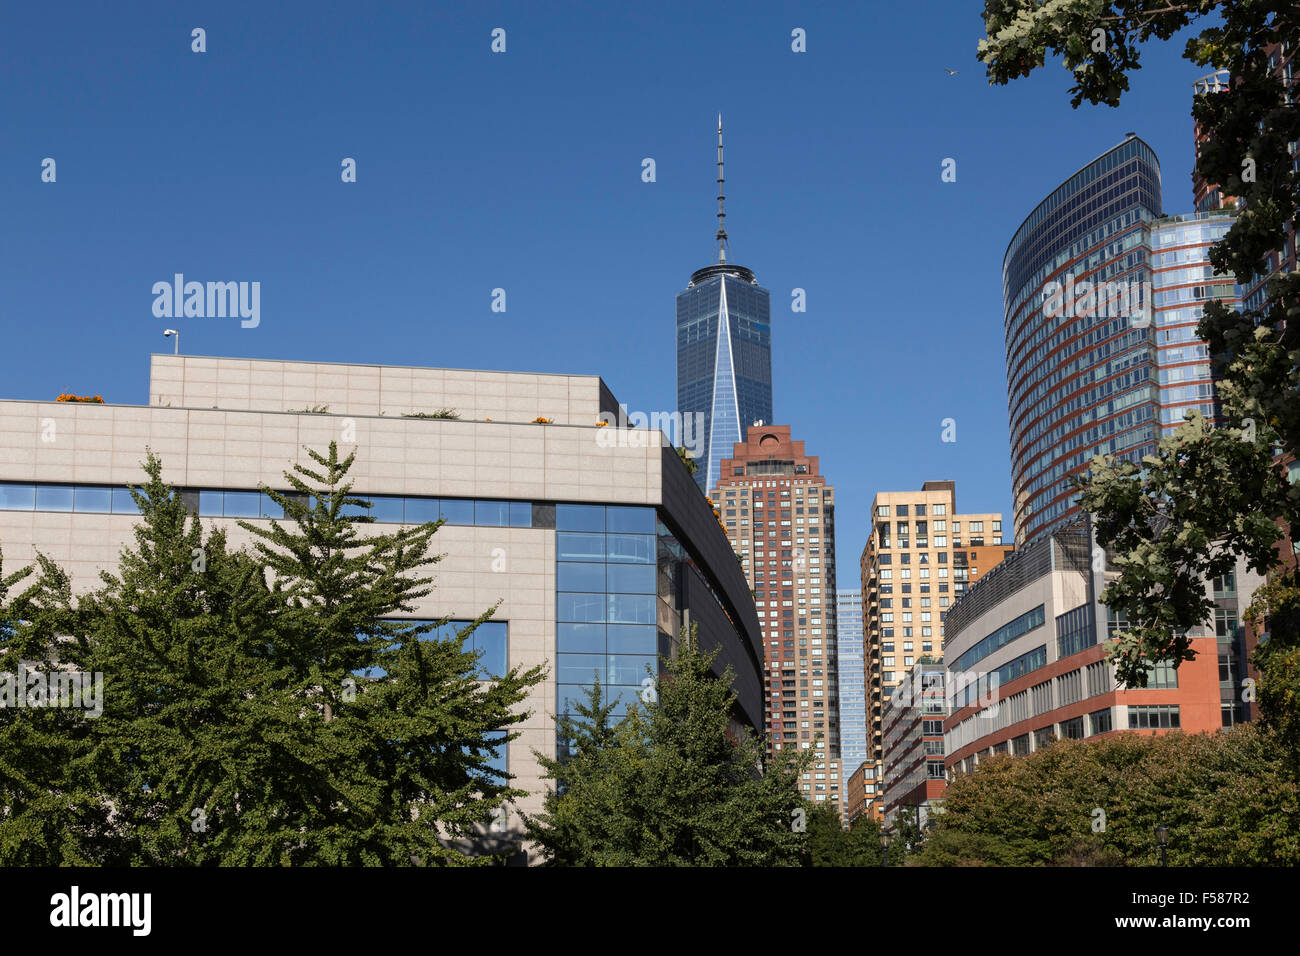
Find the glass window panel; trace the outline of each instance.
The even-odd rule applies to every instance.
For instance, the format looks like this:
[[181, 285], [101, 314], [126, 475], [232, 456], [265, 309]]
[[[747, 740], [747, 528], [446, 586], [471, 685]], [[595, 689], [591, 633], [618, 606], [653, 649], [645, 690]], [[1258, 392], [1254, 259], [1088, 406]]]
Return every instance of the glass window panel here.
[[571, 533], [557, 532], [557, 561], [603, 561], [605, 554], [605, 536], [601, 534]]
[[[368, 515], [372, 512], [358, 504], [345, 504], [340, 508], [339, 515], [345, 517], [363, 517]], [[229, 502], [226, 506], [229, 507]]]
[[474, 525], [474, 502], [470, 500], [440, 499], [441, 515], [447, 524], [458, 525]]
[[609, 615], [608, 620], [612, 623], [635, 624], [654, 624], [656, 620], [656, 597], [652, 595], [616, 595], [612, 594], [608, 596], [609, 606]]
[[284, 516], [282, 507], [277, 503], [267, 494], [261, 492], [260, 497], [260, 517], [265, 518], [282, 519]]
[[657, 654], [658, 635], [656, 626], [611, 625], [608, 629], [608, 653], [613, 654]]
[[260, 494], [256, 492], [239, 492], [229, 491], [225, 493], [224, 517], [255, 518], [260, 515]]
[[391, 523], [403, 523], [404, 499], [400, 497], [377, 496], [370, 499], [372, 506], [369, 512], [376, 522]]
[[509, 526], [509, 502], [494, 500], [480, 500], [475, 503], [475, 524], [481, 526]]
[[117, 514], [140, 514], [139, 510], [129, 488], [112, 489], [112, 513]]
[[581, 623], [559, 623], [557, 627], [557, 652], [591, 652], [604, 654], [606, 647], [606, 628], [605, 624]]
[[490, 742], [496, 742], [495, 746], [491, 749], [483, 751], [480, 755], [488, 757], [486, 767], [499, 775], [504, 776], [507, 771], [508, 744], [505, 739], [506, 731], [486, 732], [483, 736]]
[[605, 528], [604, 523], [605, 506], [556, 504], [556, 527], [558, 531], [603, 532]]
[[109, 488], [83, 487], [75, 488], [74, 495], [74, 511], [88, 513], [111, 513], [111, 492]]
[[420, 524], [434, 522], [439, 520], [439, 501], [435, 498], [407, 497], [404, 502], [404, 522], [411, 524]]
[[35, 508], [39, 511], [72, 512], [73, 506], [74, 492], [72, 486], [46, 485], [36, 485], [36, 493]]
[[605, 684], [604, 675], [606, 657], [602, 654], [583, 654], [557, 653], [556, 680], [562, 683], [580, 683], [588, 686], [598, 679]]
[[606, 532], [644, 533], [653, 534], [656, 529], [655, 524], [656, 520], [655, 509], [650, 507], [614, 506], [606, 506]]
[[654, 535], [610, 534], [605, 536], [608, 562], [655, 564], [655, 540]]
[[562, 593], [557, 596], [557, 620], [563, 622], [605, 622], [607, 598], [604, 594], [568, 594]]
[[[572, 714], [578, 713], [575, 704], [586, 703], [588, 691], [587, 686], [579, 684], [557, 684], [557, 712], [561, 714], [567, 713]], [[587, 677], [588, 684], [590, 684], [590, 673]]]
[[609, 655], [608, 659], [606, 683], [628, 685], [640, 682], [647, 677], [656, 676], [658, 671], [658, 659], [654, 656]]
[[639, 594], [656, 594], [656, 567], [652, 565], [624, 565], [612, 564], [607, 566], [608, 590], [612, 592]]
[[505, 622], [485, 622], [477, 627], [473, 633], [474, 649], [480, 652], [480, 669], [486, 676], [499, 677], [508, 671], [508, 630]]
[[642, 685], [638, 684], [634, 686], [604, 685], [605, 704], [615, 704], [625, 715], [627, 706], [636, 702], [643, 689]]
[[35, 484], [8, 484], [0, 483], [0, 510], [19, 510], [24, 511], [33, 510], [35, 506]]
[[557, 590], [571, 592], [606, 592], [606, 566], [602, 564], [569, 562], [558, 562], [557, 567]]
[[531, 502], [509, 502], [509, 523], [511, 527], [532, 527], [532, 506]]

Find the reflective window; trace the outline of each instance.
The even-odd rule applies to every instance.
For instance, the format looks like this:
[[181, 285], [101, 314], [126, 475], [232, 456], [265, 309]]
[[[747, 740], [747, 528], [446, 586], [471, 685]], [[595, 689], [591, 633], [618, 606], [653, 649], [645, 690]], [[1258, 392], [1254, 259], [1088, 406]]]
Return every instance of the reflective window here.
[[435, 522], [440, 519], [440, 501], [435, 498], [409, 498], [405, 500], [404, 515], [404, 522], [411, 524], [421, 524]]
[[474, 502], [470, 500], [440, 499], [441, 516], [447, 524], [458, 525], [474, 525]]
[[376, 496], [369, 499], [372, 505], [368, 513], [376, 522], [403, 523], [403, 499], [399, 497], [388, 497]]
[[13, 510], [26, 511], [35, 509], [36, 490], [34, 484], [0, 483], [0, 510]]
[[507, 501], [480, 500], [475, 502], [475, 509], [474, 524], [481, 526], [509, 526], [509, 507]]
[[75, 488], [74, 497], [74, 511], [88, 513], [111, 513], [111, 489], [106, 487], [91, 487], [83, 486]]
[[37, 485], [35, 507], [37, 511], [71, 512], [73, 508], [74, 491], [72, 486], [46, 485]]
[[249, 518], [256, 518], [260, 516], [261, 502], [259, 492], [225, 492], [224, 517]]
[[602, 564], [567, 562], [562, 561], [557, 564], [557, 588], [562, 591], [577, 592], [604, 592], [606, 588], [606, 566]]
[[604, 517], [605, 510], [603, 506], [598, 506], [563, 504], [556, 504], [556, 531], [604, 532]]

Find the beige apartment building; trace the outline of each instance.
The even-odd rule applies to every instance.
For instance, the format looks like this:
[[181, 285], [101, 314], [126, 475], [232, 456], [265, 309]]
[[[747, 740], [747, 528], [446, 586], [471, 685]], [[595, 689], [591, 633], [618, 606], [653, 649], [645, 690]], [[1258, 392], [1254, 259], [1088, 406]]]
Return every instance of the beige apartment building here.
[[863, 774], [863, 788], [868, 802], [884, 795], [884, 717], [891, 696], [916, 664], [943, 660], [944, 624], [948, 608], [976, 581], [1014, 550], [1003, 542], [1001, 513], [959, 513], [956, 508], [956, 490], [954, 481], [926, 481], [919, 491], [878, 493], [873, 500], [871, 531], [860, 561], [863, 601], [864, 660], [868, 706], [867, 722], [869, 759]]

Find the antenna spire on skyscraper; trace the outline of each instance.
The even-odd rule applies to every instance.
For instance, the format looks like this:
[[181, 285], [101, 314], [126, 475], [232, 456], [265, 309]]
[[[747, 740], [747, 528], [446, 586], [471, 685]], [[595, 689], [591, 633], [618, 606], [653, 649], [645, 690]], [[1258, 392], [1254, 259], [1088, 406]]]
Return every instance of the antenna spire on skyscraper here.
[[724, 166], [723, 155], [722, 122], [721, 114], [719, 112], [717, 129], [718, 137], [718, 157], [717, 161], [718, 169], [718, 230], [715, 238], [718, 244], [718, 263], [726, 263], [726, 248], [728, 241], [725, 225], [724, 197]]

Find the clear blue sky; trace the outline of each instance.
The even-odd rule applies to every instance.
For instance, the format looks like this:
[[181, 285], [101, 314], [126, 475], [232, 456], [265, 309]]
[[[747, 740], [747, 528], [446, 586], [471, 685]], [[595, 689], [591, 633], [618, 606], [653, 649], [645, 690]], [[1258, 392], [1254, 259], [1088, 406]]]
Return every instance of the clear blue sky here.
[[[1068, 107], [1069, 74], [1058, 64], [1007, 87], [990, 87], [974, 54], [983, 31], [976, 0], [751, 5], [697, 2], [645, 4], [353, 3], [7, 3], [0, 13], [0, 320], [4, 398], [50, 399], [65, 391], [146, 404], [149, 352], [172, 350], [161, 329], [178, 323], [187, 354], [600, 374], [633, 410], [675, 407], [674, 300], [693, 270], [712, 261], [715, 114], [725, 115], [731, 255], [772, 292], [776, 422], [792, 425], [838, 490], [839, 582], [854, 587], [874, 492], [915, 488], [928, 479], [956, 479], [960, 509], [1010, 513], [1000, 266], [1013, 229], [1061, 179], [1135, 130], [1161, 158], [1166, 212], [1190, 211], [1191, 84], [1200, 72], [1181, 58], [1182, 40], [1151, 46], [1122, 108]], [[261, 281], [261, 326], [245, 330], [233, 319], [157, 320], [150, 287], [178, 271], [192, 279]], [[489, 52], [492, 28], [507, 29], [507, 53]], [[342, 158], [357, 159], [358, 183], [340, 182]], [[40, 182], [41, 160], [57, 159], [57, 184]], [[207, 53], [191, 53], [191, 28], [207, 30]], [[957, 443], [940, 442], [940, 421], [957, 419]], [[943, 158], [957, 159], [957, 183], [939, 181]], [[807, 313], [790, 311], [792, 288], [807, 290]], [[642, 158], [656, 159], [657, 183], [641, 182]], [[791, 52], [793, 28], [807, 30], [807, 53]], [[490, 311], [493, 288], [507, 290], [507, 312]]]

